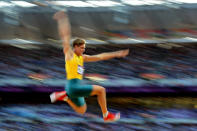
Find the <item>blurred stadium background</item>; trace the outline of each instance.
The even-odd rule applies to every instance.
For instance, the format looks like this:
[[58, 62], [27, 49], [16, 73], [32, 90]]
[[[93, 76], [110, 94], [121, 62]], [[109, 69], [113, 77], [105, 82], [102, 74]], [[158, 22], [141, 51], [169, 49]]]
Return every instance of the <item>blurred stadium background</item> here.
[[[197, 0], [80, 0], [49, 1], [37, 0], [26, 0], [20, 1], [4, 0], [0, 2], [0, 103], [0, 130], [70, 130], [108, 130], [153, 131], [157, 130], [162, 131], [170, 130], [177, 131], [197, 131], [197, 96], [197, 44]], [[95, 98], [91, 97], [87, 99], [88, 107], [87, 113], [83, 116], [77, 114], [65, 103], [50, 104], [49, 96], [50, 92], [63, 90], [66, 82], [66, 78], [64, 66], [64, 56], [62, 50], [61, 41], [58, 35], [56, 22], [52, 18], [53, 14], [59, 10], [66, 10], [70, 20], [72, 31], [72, 39], [78, 37], [86, 39], [87, 43], [86, 54], [95, 54], [129, 48], [131, 52], [126, 58], [85, 64], [85, 68], [84, 83], [97, 84], [102, 85], [106, 88], [109, 108], [112, 111], [120, 111], [122, 116], [119, 122], [111, 124], [103, 123], [100, 110]]]

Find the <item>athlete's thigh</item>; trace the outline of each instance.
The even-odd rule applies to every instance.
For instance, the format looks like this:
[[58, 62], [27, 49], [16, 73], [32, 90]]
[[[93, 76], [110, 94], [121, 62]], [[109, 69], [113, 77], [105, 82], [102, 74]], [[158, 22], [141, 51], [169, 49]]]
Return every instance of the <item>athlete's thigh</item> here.
[[73, 103], [74, 103], [79, 107], [84, 106], [86, 104], [85, 99], [84, 97], [69, 97]]
[[76, 85], [72, 87], [69, 89], [69, 90], [68, 94], [74, 97], [86, 97], [90, 96], [90, 95], [93, 90], [93, 86], [91, 85]]

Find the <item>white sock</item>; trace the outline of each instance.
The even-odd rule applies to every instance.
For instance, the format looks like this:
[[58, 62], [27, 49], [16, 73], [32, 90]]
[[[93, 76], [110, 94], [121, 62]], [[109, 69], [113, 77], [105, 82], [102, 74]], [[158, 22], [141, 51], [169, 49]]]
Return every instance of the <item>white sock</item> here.
[[108, 111], [104, 114], [103, 115], [104, 118], [108, 116]]
[[68, 96], [66, 96], [66, 98], [65, 96], [63, 100], [66, 101], [68, 100]]

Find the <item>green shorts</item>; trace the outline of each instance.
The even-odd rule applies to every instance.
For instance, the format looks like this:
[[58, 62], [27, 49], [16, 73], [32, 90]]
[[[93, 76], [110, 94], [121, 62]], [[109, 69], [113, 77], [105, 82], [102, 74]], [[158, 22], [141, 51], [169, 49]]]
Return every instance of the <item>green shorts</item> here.
[[67, 80], [67, 85], [66, 83], [65, 89], [68, 95], [68, 96], [72, 101], [74, 103], [78, 106], [83, 106], [85, 104], [85, 100], [84, 97], [86, 97], [90, 96], [91, 93], [93, 89], [93, 86], [91, 85], [82, 85], [81, 82], [83, 80], [77, 79], [70, 79], [72, 80]]

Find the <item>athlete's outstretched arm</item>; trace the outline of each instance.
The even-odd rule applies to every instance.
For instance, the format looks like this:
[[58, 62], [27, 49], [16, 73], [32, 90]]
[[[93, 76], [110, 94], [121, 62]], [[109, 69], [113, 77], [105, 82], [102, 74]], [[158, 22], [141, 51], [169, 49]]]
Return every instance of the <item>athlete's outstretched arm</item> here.
[[59, 34], [63, 42], [62, 45], [63, 43], [63, 48], [64, 54], [67, 56], [65, 57], [70, 57], [68, 56], [72, 55], [72, 50], [70, 46], [70, 40], [71, 30], [69, 20], [67, 16], [63, 11], [58, 11], [60, 12], [55, 13], [53, 17], [56, 21], [57, 21]]
[[84, 61], [85, 62], [92, 62], [106, 60], [114, 58], [119, 58], [127, 56], [129, 52], [129, 49], [125, 49], [127, 50], [114, 51], [116, 52], [103, 53], [96, 55], [83, 55]]

